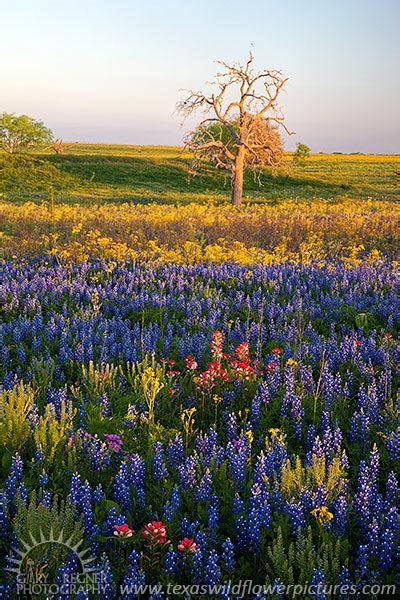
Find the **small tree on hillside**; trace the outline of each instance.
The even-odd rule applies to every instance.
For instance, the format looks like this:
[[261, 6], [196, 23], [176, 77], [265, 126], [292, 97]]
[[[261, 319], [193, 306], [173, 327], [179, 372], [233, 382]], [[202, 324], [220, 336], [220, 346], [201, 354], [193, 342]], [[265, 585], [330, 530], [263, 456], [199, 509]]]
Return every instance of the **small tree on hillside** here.
[[254, 170], [270, 167], [274, 170], [281, 164], [283, 157], [283, 147], [279, 130], [280, 126], [289, 134], [283, 116], [278, 108], [277, 100], [287, 81], [280, 71], [273, 70], [255, 71], [253, 67], [254, 58], [251, 52], [245, 65], [233, 64], [217, 61], [224, 69], [216, 75], [217, 92], [206, 95], [201, 92], [190, 91], [188, 97], [177, 104], [177, 112], [186, 117], [201, 109], [207, 116], [201, 122], [185, 139], [185, 146], [195, 154], [195, 162], [209, 160], [217, 167], [226, 170], [231, 173], [232, 189], [231, 199], [233, 204], [240, 204], [243, 193], [243, 174], [246, 166]]
[[311, 155], [311, 151], [310, 147], [303, 143], [297, 143], [296, 151], [293, 155], [293, 162], [296, 164], [300, 164]]
[[4, 113], [0, 114], [0, 148], [10, 154], [20, 153], [25, 151], [33, 146], [50, 143], [52, 137], [52, 133], [50, 129], [46, 127], [42, 121], [37, 120], [25, 115], [18, 116], [12, 113]]

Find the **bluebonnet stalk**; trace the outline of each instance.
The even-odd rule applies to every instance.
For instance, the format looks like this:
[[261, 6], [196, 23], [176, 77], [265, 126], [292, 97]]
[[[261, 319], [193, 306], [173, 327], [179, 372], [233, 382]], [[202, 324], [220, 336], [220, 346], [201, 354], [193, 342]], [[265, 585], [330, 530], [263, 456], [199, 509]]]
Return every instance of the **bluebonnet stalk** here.
[[170, 500], [166, 502], [164, 507], [163, 514], [164, 518], [168, 521], [172, 521], [177, 514], [180, 508], [181, 502], [181, 495], [179, 486], [175, 485], [171, 493]]
[[164, 453], [163, 446], [161, 442], [156, 442], [153, 446], [154, 450], [153, 461], [153, 470], [154, 478], [158, 481], [168, 477], [168, 471], [165, 464], [164, 457]]
[[218, 563], [218, 555], [215, 550], [211, 550], [208, 556], [206, 567], [207, 580], [210, 585], [214, 585], [220, 582], [221, 578], [221, 570]]
[[233, 573], [236, 567], [236, 561], [235, 557], [234, 546], [230, 538], [226, 538], [222, 544], [222, 552], [221, 559], [225, 569], [229, 574]]

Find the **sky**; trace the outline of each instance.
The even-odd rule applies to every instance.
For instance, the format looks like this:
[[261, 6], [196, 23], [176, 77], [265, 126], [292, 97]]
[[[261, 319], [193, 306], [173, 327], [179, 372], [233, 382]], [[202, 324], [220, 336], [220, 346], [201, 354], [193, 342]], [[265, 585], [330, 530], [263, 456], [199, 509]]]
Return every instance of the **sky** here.
[[192, 88], [207, 91], [217, 69], [215, 59], [244, 62], [251, 46], [258, 69], [281, 69], [289, 79], [281, 104], [290, 129], [296, 133], [286, 140], [286, 149], [291, 149], [299, 142], [307, 143], [314, 151], [400, 153], [400, 0], [0, 0], [0, 110], [42, 119], [58, 137], [75, 141], [163, 145], [180, 144], [187, 127], [174, 112], [176, 102], [185, 96], [182, 90]]

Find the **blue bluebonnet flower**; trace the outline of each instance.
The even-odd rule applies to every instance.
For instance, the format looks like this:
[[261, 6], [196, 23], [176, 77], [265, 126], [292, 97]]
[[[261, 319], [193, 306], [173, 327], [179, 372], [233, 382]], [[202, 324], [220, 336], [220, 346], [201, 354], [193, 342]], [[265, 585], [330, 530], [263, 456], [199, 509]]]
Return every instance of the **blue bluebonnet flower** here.
[[45, 470], [43, 470], [41, 474], [39, 476], [39, 485], [43, 487], [47, 485], [49, 480], [48, 474], [47, 474]]
[[226, 538], [222, 544], [222, 553], [221, 557], [224, 568], [229, 574], [233, 573], [235, 569], [236, 565], [236, 560], [235, 555], [234, 546], [230, 538]]
[[74, 504], [77, 509], [82, 515], [84, 528], [86, 533], [89, 538], [94, 538], [97, 532], [97, 527], [94, 523], [94, 512], [92, 502], [92, 493], [90, 485], [88, 481], [82, 482], [80, 475], [78, 473], [74, 473], [71, 478], [70, 489], [68, 498], [71, 503]]
[[10, 523], [9, 514], [6, 495], [4, 491], [0, 491], [0, 534], [3, 539], [7, 539], [10, 529]]
[[181, 558], [178, 553], [171, 547], [169, 547], [166, 552], [164, 556], [163, 563], [163, 572], [168, 575], [177, 573], [180, 567]]
[[212, 493], [212, 478], [211, 473], [208, 468], [202, 477], [198, 486], [195, 491], [195, 499], [198, 501], [208, 500]]
[[122, 525], [126, 523], [127, 519], [125, 515], [121, 513], [117, 513], [116, 509], [113, 505], [108, 511], [107, 516], [102, 526], [102, 534], [108, 536], [112, 536], [114, 533], [114, 525]]
[[24, 465], [20, 455], [17, 453], [12, 457], [11, 464], [8, 477], [5, 482], [5, 493], [7, 500], [8, 505], [11, 506], [15, 500], [16, 493], [23, 476], [23, 469]]
[[250, 453], [250, 449], [247, 437], [241, 437], [234, 441], [227, 444], [227, 454], [229, 465], [229, 473], [237, 488], [242, 489], [244, 485], [247, 468], [247, 464]]
[[356, 561], [356, 576], [361, 579], [367, 575], [368, 571], [369, 549], [368, 544], [360, 544], [358, 548], [357, 556]]
[[163, 516], [165, 520], [170, 521], [174, 519], [178, 512], [180, 508], [181, 504], [181, 495], [179, 486], [175, 485], [171, 493], [170, 499], [165, 504], [163, 512]]
[[221, 579], [221, 570], [218, 563], [219, 559], [217, 552], [215, 550], [211, 550], [208, 556], [206, 566], [207, 581], [212, 585], [219, 583]]
[[217, 538], [217, 534], [220, 524], [220, 515], [219, 506], [220, 504], [218, 496], [215, 495], [210, 498], [207, 513], [208, 535], [211, 545], [215, 545]]
[[105, 496], [101, 483], [99, 483], [93, 491], [93, 501], [96, 503], [100, 503], [105, 497]]
[[184, 489], [191, 489], [195, 487], [197, 483], [197, 458], [193, 455], [189, 455], [178, 467], [179, 478], [182, 485]]
[[177, 468], [179, 464], [183, 462], [185, 456], [184, 452], [184, 448], [182, 436], [179, 434], [177, 434], [174, 439], [169, 442], [166, 449], [166, 453], [168, 464], [171, 468]]
[[163, 446], [161, 442], [156, 442], [153, 446], [154, 451], [153, 460], [153, 470], [154, 478], [159, 481], [163, 479], [168, 477], [168, 471], [165, 464], [165, 460]]
[[[191, 582], [195, 584], [201, 583], [206, 579], [205, 560], [204, 558], [205, 552], [200, 546], [192, 554], [190, 558]], [[208, 582], [208, 576], [207, 579]]]
[[317, 593], [313, 594], [316, 600], [327, 600], [328, 596], [324, 592], [324, 588], [326, 584], [325, 574], [323, 569], [314, 569], [312, 578], [311, 583], [312, 587], [313, 585]]

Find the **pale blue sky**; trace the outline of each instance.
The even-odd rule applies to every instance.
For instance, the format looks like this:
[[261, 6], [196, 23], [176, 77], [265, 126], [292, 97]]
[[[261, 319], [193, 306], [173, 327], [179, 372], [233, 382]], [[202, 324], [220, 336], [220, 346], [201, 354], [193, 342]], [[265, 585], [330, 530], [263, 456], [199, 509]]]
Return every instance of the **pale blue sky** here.
[[44, 120], [56, 134], [66, 139], [141, 144], [179, 144], [184, 131], [173, 112], [182, 88], [203, 89], [216, 71], [215, 59], [236, 60], [245, 58], [251, 43], [259, 67], [282, 69], [290, 78], [282, 103], [290, 128], [297, 132], [287, 143], [288, 148], [302, 140], [316, 151], [400, 152], [400, 0], [38, 0], [0, 0], [1, 29], [0, 42], [0, 110], [28, 114]]

